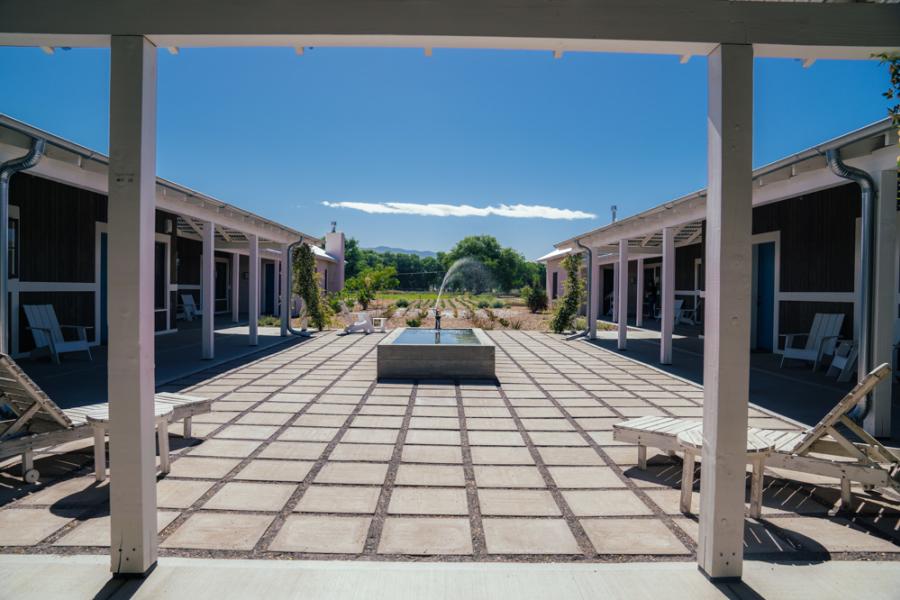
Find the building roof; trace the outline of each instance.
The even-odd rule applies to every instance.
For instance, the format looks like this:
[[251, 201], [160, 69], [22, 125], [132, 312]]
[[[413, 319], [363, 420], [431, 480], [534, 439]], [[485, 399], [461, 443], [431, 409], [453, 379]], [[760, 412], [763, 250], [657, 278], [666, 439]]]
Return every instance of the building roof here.
[[[885, 118], [869, 125], [842, 135], [754, 170], [752, 178], [754, 182], [754, 206], [845, 183], [827, 169], [824, 155], [827, 150], [840, 148], [843, 158], [852, 164], [855, 159], [877, 154], [890, 163], [896, 160], [897, 133], [891, 124], [890, 118]], [[574, 247], [576, 239], [587, 245], [605, 247], [612, 252], [617, 252], [616, 248], [609, 246], [620, 239], [628, 239], [629, 247], [649, 252], [662, 247], [662, 227], [678, 225], [674, 236], [676, 245], [695, 243], [701, 240], [707, 190], [703, 189], [684, 196], [670, 200], [652, 208], [554, 244], [557, 249]], [[765, 193], [765, 185], [775, 189], [780, 184], [785, 191]], [[814, 171], [822, 171], [826, 176], [813, 179]], [[783, 185], [793, 180], [797, 182], [797, 186]], [[799, 186], [808, 186], [800, 191]]]
[[561, 257], [566, 255], [572, 252], [571, 246], [566, 248], [558, 248], [547, 254], [539, 258], [538, 258], [536, 262], [547, 262], [553, 259]]
[[337, 262], [337, 259], [326, 252], [325, 250], [318, 246], [313, 244], [309, 244], [316, 258], [321, 258], [333, 262]]
[[[208, 195], [157, 176], [156, 184], [157, 208], [178, 214], [178, 229], [180, 233], [190, 235], [199, 234], [200, 221], [208, 219], [216, 223], [216, 237], [218, 242], [246, 243], [248, 234], [256, 234], [262, 238], [281, 243], [289, 243], [303, 239], [316, 246], [322, 240]], [[105, 155], [8, 116], [0, 112], [0, 160], [6, 160], [4, 149], [22, 149], [21, 155], [26, 152], [33, 138], [43, 138], [47, 144], [44, 157], [30, 172], [68, 184], [106, 194], [109, 158]]]

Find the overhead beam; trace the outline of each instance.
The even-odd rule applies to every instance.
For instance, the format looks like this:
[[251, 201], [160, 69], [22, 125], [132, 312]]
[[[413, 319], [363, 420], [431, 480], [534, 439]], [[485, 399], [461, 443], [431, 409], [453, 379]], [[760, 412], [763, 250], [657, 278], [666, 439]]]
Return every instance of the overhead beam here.
[[218, 226], [217, 224], [216, 228], [216, 232], [227, 242], [231, 242], [232, 241], [231, 237], [227, 232], [224, 227]]
[[191, 217], [187, 216], [181, 216], [182, 220], [187, 224], [188, 224], [191, 229], [202, 239], [204, 235], [204, 231]]
[[707, 55], [717, 43], [755, 44], [756, 55], [802, 58], [869, 58], [871, 54], [900, 47], [900, 5], [843, 3], [826, 5], [807, 3], [725, 2], [718, 0], [693, 0], [689, 3], [660, 0], [599, 0], [588, 4], [580, 0], [385, 0], [375, 3], [368, 0], [301, 0], [287, 4], [282, 0], [256, 0], [251, 11], [245, 2], [213, 0], [158, 0], [150, 12], [144, 0], [82, 0], [75, 5], [69, 0], [45, 0], [19, 4], [5, 12], [0, 44], [54, 46], [107, 46], [112, 33], [145, 34], [157, 45], [167, 47], [234, 46], [381, 46], [494, 48]]
[[683, 245], [690, 245], [698, 239], [702, 233], [702, 227], [698, 227], [698, 229], [694, 232], [684, 241]]

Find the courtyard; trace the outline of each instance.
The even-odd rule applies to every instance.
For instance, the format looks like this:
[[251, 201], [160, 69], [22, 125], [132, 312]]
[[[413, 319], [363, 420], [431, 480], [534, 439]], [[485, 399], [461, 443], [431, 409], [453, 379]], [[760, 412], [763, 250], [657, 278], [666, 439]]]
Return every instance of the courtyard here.
[[[637, 469], [637, 448], [613, 441], [612, 424], [630, 418], [657, 414], [701, 419], [703, 392], [699, 385], [593, 345], [538, 332], [488, 331], [497, 346], [497, 384], [493, 382], [378, 382], [375, 378], [375, 348], [382, 334], [341, 336], [328, 332], [305, 342], [194, 373], [159, 388], [215, 399], [212, 412], [195, 418], [192, 440], [172, 436], [172, 472], [157, 482], [160, 556], [198, 558], [485, 562], [691, 562], [696, 560], [698, 517], [679, 512], [680, 458], [653, 454], [646, 471]], [[762, 519], [745, 521], [744, 551], [749, 559], [766, 561], [893, 560], [900, 558], [900, 497], [855, 489], [853, 509], [840, 512], [838, 480], [767, 469]], [[109, 529], [108, 483], [95, 482], [90, 441], [58, 448], [35, 458], [45, 480], [35, 485], [23, 484], [16, 466], [8, 465], [0, 477], [0, 553], [51, 554], [108, 554]], [[780, 415], [751, 405], [750, 426], [793, 430], [800, 426]], [[698, 478], [692, 506], [697, 511]]]

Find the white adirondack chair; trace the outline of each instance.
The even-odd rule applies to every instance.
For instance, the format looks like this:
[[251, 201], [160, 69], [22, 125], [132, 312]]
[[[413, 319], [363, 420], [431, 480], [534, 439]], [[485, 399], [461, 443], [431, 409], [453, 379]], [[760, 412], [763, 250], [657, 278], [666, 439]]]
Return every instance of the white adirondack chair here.
[[193, 320], [194, 316], [201, 316], [202, 312], [201, 308], [197, 306], [192, 295], [190, 294], [181, 294], [183, 309], [186, 320], [191, 321]]
[[[817, 369], [824, 355], [833, 355], [844, 318], [844, 314], [835, 314], [817, 313], [814, 318], [809, 334], [797, 333], [783, 334], [779, 337], [785, 337], [784, 349], [780, 366], [783, 367], [786, 360], [791, 359], [813, 362], [813, 370]], [[794, 347], [794, 340], [799, 337], [805, 337], [807, 342], [801, 347]]]
[[[674, 307], [673, 313], [674, 315], [673, 323], [677, 324], [682, 321], [684, 309], [683, 310], [684, 299], [675, 299], [673, 307]], [[662, 306], [657, 306], [654, 315], [654, 319], [660, 320], [662, 313]]]
[[[59, 363], [61, 354], [73, 352], [86, 352], [92, 362], [92, 358], [87, 337], [87, 329], [93, 329], [89, 326], [69, 325], [60, 325], [52, 305], [25, 305], [24, 310], [35, 345], [35, 349], [31, 352], [32, 357], [49, 354], [55, 363]], [[66, 340], [61, 332], [63, 328], [76, 330], [77, 340]]]
[[376, 329], [368, 313], [364, 311], [356, 314], [355, 321], [346, 327], [343, 332], [344, 334], [357, 333], [363, 333], [368, 334], [375, 333]]
[[858, 344], [854, 341], [845, 340], [839, 343], [835, 349], [833, 357], [826, 373], [827, 376], [837, 375], [837, 381], [842, 382], [849, 381], [854, 373], [858, 355]]

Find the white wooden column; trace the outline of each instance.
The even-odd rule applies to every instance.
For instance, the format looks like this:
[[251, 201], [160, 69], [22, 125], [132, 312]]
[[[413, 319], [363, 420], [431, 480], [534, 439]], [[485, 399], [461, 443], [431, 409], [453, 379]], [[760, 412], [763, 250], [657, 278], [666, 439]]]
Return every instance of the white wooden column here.
[[[873, 312], [872, 335], [872, 367], [885, 363], [893, 364], [894, 323], [896, 318], [896, 308], [895, 291], [897, 287], [896, 244], [896, 210], [897, 170], [892, 169], [873, 174], [877, 190], [875, 226], [875, 245], [874, 254], [875, 268], [872, 301]], [[877, 385], [871, 396], [872, 404], [863, 424], [866, 431], [877, 437], [889, 437], [891, 433], [891, 411], [892, 377]]]
[[154, 273], [156, 146], [156, 102], [157, 68], [156, 47], [142, 36], [112, 36], [110, 67], [110, 115], [108, 231], [109, 255], [108, 328], [109, 332], [108, 387], [110, 422], [109, 438], [110, 450], [111, 571], [117, 574], [139, 575], [147, 573], [157, 560], [156, 477], [154, 411], [154, 317]]
[[260, 278], [259, 274], [260, 266], [258, 239], [257, 235], [249, 235], [249, 270], [248, 293], [248, 313], [249, 345], [253, 346], [258, 345], [258, 328], [260, 293]]
[[613, 286], [611, 298], [611, 321], [618, 322], [618, 313], [617, 309], [618, 303], [618, 299], [619, 279], [618, 274], [619, 270], [617, 261], [613, 263]]
[[214, 326], [215, 304], [215, 291], [214, 270], [215, 260], [214, 223], [210, 221], [201, 222], [202, 230], [201, 279], [201, 297], [200, 301], [202, 329], [202, 359], [214, 359]]
[[742, 575], [746, 450], [748, 420], [751, 265], [753, 56], [752, 45], [722, 44], [708, 56], [708, 192], [706, 212], [706, 299], [705, 312], [703, 436], [698, 558], [700, 568], [711, 578], [736, 578]]
[[279, 298], [280, 296], [279, 290], [280, 272], [280, 261], [276, 260], [273, 260], [273, 265], [272, 300], [273, 316], [280, 316]]
[[628, 243], [628, 239], [621, 239], [619, 243], [618, 274], [618, 298], [617, 302], [618, 324], [618, 350], [625, 350], [627, 347], [628, 296], [629, 287], [628, 282], [629, 267], [628, 262], [629, 258]]
[[291, 316], [290, 296], [290, 291], [288, 288], [288, 273], [291, 266], [288, 254], [289, 248], [289, 244], [282, 244], [281, 249], [282, 256], [281, 265], [281, 327], [280, 336], [288, 336], [288, 327]]
[[240, 254], [236, 252], [232, 254], [231, 271], [231, 304], [232, 320], [235, 324], [239, 322], [240, 306]]
[[640, 257], [637, 261], [636, 301], [637, 305], [636, 310], [636, 327], [642, 327], [644, 301], [644, 259]]
[[675, 249], [674, 244], [675, 228], [671, 227], [663, 228], [661, 279], [661, 314], [660, 333], [661, 337], [660, 350], [660, 364], [672, 364], [672, 340], [674, 325], [675, 279]]
[[589, 339], [596, 339], [597, 325], [598, 316], [601, 311], [600, 304], [602, 281], [600, 277], [597, 253], [597, 249], [592, 249], [590, 263], [588, 267], [591, 271], [591, 287], [587, 313]]

